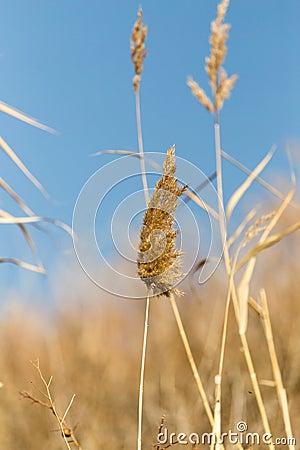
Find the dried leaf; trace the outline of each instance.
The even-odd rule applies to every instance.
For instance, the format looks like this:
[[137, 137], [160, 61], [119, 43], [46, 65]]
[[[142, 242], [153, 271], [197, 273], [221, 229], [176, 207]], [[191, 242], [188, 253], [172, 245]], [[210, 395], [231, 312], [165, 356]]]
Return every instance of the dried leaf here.
[[274, 154], [275, 148], [272, 148], [271, 150], [256, 167], [250, 174], [246, 180], [242, 184], [233, 194], [229, 200], [226, 210], [226, 214], [227, 220], [229, 220], [236, 206], [242, 197], [249, 188], [253, 182], [266, 166]]

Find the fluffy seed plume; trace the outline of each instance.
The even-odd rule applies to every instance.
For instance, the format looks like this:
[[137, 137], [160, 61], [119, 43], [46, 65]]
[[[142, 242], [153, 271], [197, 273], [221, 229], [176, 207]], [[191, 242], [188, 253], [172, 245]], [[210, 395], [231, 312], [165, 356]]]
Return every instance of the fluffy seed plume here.
[[177, 295], [181, 292], [174, 288], [175, 283], [181, 278], [182, 274], [180, 267], [181, 252], [176, 249], [176, 238], [178, 231], [174, 229], [174, 215], [177, 207], [178, 199], [182, 194], [186, 187], [178, 187], [175, 175], [176, 168], [175, 161], [175, 147], [172, 146], [167, 153], [164, 165], [162, 178], [157, 183], [153, 195], [149, 203], [143, 219], [143, 224], [140, 235], [139, 251], [137, 260], [138, 266], [138, 273], [140, 277], [152, 291], [154, 295], [164, 295], [169, 296], [171, 291]]
[[133, 88], [136, 93], [139, 89], [139, 85], [143, 68], [143, 63], [147, 53], [145, 49], [145, 41], [147, 34], [147, 27], [143, 25], [142, 20], [143, 16], [141, 8], [138, 12], [138, 18], [134, 25], [132, 32], [132, 35], [130, 43], [131, 56], [134, 67], [135, 75], [133, 79]]
[[210, 48], [210, 56], [206, 58], [206, 66], [205, 68], [208, 75], [210, 85], [212, 90], [213, 98], [213, 105], [205, 93], [192, 78], [189, 78], [187, 83], [191, 88], [193, 94], [203, 106], [211, 112], [221, 110], [225, 99], [229, 98], [231, 92], [238, 77], [236, 74], [228, 77], [226, 72], [222, 66], [225, 60], [227, 49], [226, 43], [228, 36], [230, 25], [223, 23], [225, 18], [229, 3], [229, 0], [222, 0], [218, 7], [217, 18], [211, 23]]

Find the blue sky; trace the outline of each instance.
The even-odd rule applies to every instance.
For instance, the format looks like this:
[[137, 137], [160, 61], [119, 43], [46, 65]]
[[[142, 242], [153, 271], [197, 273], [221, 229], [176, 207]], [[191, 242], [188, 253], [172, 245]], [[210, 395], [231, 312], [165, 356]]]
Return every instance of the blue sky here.
[[[40, 215], [55, 217], [71, 225], [74, 204], [81, 188], [94, 171], [114, 158], [109, 154], [94, 159], [88, 155], [102, 149], [137, 149], [134, 95], [131, 86], [133, 72], [129, 49], [131, 31], [140, 2], [81, 0], [11, 0], [2, 4], [0, 38], [0, 99], [33, 116], [59, 131], [59, 136], [51, 135], [23, 124], [2, 114], [0, 120], [1, 134], [48, 191], [53, 200], [47, 202], [4, 155], [0, 154], [1, 176], [19, 192], [33, 210]], [[275, 185], [280, 176], [289, 173], [285, 153], [286, 141], [299, 140], [300, 68], [299, 58], [300, 50], [300, 2], [296, 0], [253, 0], [249, 2], [232, 0], [226, 19], [232, 26], [228, 44], [229, 50], [225, 65], [229, 74], [237, 73], [239, 78], [231, 98], [224, 106], [221, 116], [223, 148], [250, 168], [254, 167], [274, 143], [279, 149], [264, 176]], [[209, 53], [208, 38], [211, 20], [215, 17], [217, 2], [212, 0], [190, 0], [186, 2], [175, 0], [143, 2], [144, 22], [149, 27], [147, 43], [148, 55], [145, 62], [141, 88], [142, 115], [145, 151], [165, 152], [172, 144], [176, 144], [176, 154], [195, 164], [209, 175], [214, 169], [213, 136], [212, 118], [192, 97], [186, 84], [186, 77], [191, 74], [208, 92], [208, 85], [204, 67], [204, 59]], [[72, 243], [62, 232], [52, 229], [59, 248], [53, 251], [47, 237], [38, 237], [39, 252], [50, 274], [54, 272], [58, 259], [64, 264], [65, 250], [72, 252]], [[20, 290], [34, 290], [39, 277], [16, 267], [0, 265], [0, 278], [2, 287]], [[1, 255], [27, 257], [16, 231], [4, 227]], [[227, 196], [244, 177], [225, 162], [225, 191]], [[1, 204], [5, 206], [8, 198], [1, 194]]]

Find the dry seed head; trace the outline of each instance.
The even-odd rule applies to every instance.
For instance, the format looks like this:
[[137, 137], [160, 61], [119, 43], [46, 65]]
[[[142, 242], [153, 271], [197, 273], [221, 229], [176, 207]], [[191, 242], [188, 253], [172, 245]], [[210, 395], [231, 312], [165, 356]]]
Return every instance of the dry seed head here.
[[174, 228], [175, 217], [174, 216], [177, 206], [178, 197], [181, 196], [186, 187], [178, 187], [175, 175], [176, 168], [175, 161], [175, 147], [173, 146], [168, 150], [164, 165], [162, 178], [157, 183], [153, 195], [149, 203], [143, 219], [143, 224], [140, 235], [139, 251], [137, 260], [138, 266], [138, 273], [140, 277], [146, 284], [149, 289], [151, 288], [154, 295], [164, 295], [169, 296], [171, 291], [177, 294], [181, 293], [172, 287], [182, 276], [180, 260], [181, 254], [176, 248], [176, 237], [178, 233]]
[[218, 111], [222, 108], [225, 99], [229, 98], [231, 91], [238, 76], [234, 75], [228, 78], [226, 73], [222, 66], [224, 62], [227, 52], [226, 41], [227, 41], [230, 28], [230, 25], [223, 23], [225, 18], [229, 3], [229, 0], [222, 0], [218, 7], [217, 18], [211, 23], [210, 48], [210, 56], [206, 58], [206, 64], [205, 69], [207, 73], [212, 90], [214, 101], [214, 106], [202, 89], [193, 80], [189, 79], [187, 84], [191, 87], [193, 95], [211, 112]]
[[201, 89], [197, 82], [196, 82], [190, 77], [189, 76], [187, 83], [190, 88], [191, 88], [192, 92], [192, 93], [197, 99], [209, 112], [213, 112], [214, 108], [212, 103], [210, 99], [208, 98], [203, 89]]
[[228, 37], [230, 26], [226, 24], [220, 24], [219, 26], [215, 20], [211, 25], [211, 35], [209, 40], [211, 47], [211, 52], [210, 57], [206, 58], [206, 69], [213, 92], [215, 92], [217, 87], [218, 77], [219, 71], [225, 59], [227, 52], [226, 41]]
[[268, 214], [266, 214], [258, 218], [248, 229], [245, 234], [245, 240], [243, 244], [243, 248], [245, 246], [253, 239], [263, 232], [264, 232], [268, 225], [268, 224], [275, 214], [275, 211], [273, 211]]
[[134, 67], [135, 75], [133, 79], [133, 87], [135, 92], [137, 92], [139, 88], [139, 85], [143, 68], [143, 63], [145, 58], [147, 54], [145, 48], [145, 41], [147, 34], [147, 27], [143, 25], [142, 20], [143, 16], [141, 8], [138, 12], [138, 18], [133, 27], [131, 40], [130, 42], [131, 56]]

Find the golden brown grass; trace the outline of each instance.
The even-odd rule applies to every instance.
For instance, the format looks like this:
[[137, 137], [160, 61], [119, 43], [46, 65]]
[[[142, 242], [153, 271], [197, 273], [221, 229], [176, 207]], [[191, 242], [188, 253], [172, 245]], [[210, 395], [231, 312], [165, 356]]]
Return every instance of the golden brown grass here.
[[[73, 394], [77, 394], [69, 414], [69, 427], [76, 427], [76, 435], [83, 448], [134, 448], [136, 440], [136, 417], [139, 362], [138, 357], [144, 308], [140, 302], [111, 300], [87, 283], [80, 297], [75, 285], [71, 299], [62, 285], [60, 302], [62, 306], [50, 320], [48, 314], [21, 304], [8, 306], [1, 317], [0, 336], [0, 381], [4, 384], [0, 391], [1, 404], [0, 413], [0, 438], [3, 448], [18, 450], [63, 449], [64, 445], [55, 417], [39, 406], [19, 397], [19, 390], [25, 390], [39, 396], [33, 385], [41, 387], [39, 376], [29, 362], [39, 356], [45, 379], [53, 375], [53, 396], [59, 411], [65, 411]], [[171, 312], [169, 302], [154, 299], [151, 308], [145, 389], [143, 440], [145, 448], [151, 448], [162, 414], [166, 414], [165, 424], [170, 431], [197, 432], [209, 432], [209, 425], [191, 373], [186, 364], [186, 358], [175, 322], [170, 316]], [[290, 411], [295, 437], [299, 439], [300, 418], [298, 405], [300, 401], [300, 349], [299, 338], [300, 316], [298, 279], [300, 271], [298, 256], [299, 238], [296, 233], [277, 249], [266, 253], [259, 267], [260, 278], [255, 289], [263, 282], [269, 299], [270, 316], [279, 364], [282, 370], [282, 379], [288, 393]], [[198, 290], [197, 295], [186, 294], [179, 306], [183, 322], [189, 325], [187, 330], [197, 367], [204, 381], [210, 404], [213, 404], [214, 380], [219, 361], [217, 351], [223, 319], [223, 305], [226, 286], [215, 277], [212, 283]], [[261, 431], [255, 398], [240, 343], [232, 309], [229, 318], [222, 398], [223, 404], [223, 429], [235, 426], [237, 420], [246, 419], [250, 430]], [[250, 309], [248, 327], [257, 374], [274, 436], [284, 436], [284, 427], [275, 393], [274, 378], [268, 358], [268, 345], [265, 339], [263, 324], [255, 311]], [[280, 277], [273, 277], [280, 267]], [[73, 281], [74, 273], [67, 276]], [[286, 264], [280, 266], [283, 258]]]

